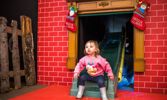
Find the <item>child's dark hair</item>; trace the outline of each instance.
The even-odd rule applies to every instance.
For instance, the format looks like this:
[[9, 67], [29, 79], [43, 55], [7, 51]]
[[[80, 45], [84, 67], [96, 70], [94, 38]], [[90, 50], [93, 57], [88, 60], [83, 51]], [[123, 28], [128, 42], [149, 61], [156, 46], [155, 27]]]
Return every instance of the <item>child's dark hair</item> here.
[[[88, 40], [90, 41], [87, 41], [85, 45], [88, 43], [94, 43], [94, 44], [96, 48], [95, 56], [99, 55], [100, 53], [100, 51], [99, 46], [97, 41], [93, 40]], [[86, 56], [86, 51], [84, 49], [84, 53]]]

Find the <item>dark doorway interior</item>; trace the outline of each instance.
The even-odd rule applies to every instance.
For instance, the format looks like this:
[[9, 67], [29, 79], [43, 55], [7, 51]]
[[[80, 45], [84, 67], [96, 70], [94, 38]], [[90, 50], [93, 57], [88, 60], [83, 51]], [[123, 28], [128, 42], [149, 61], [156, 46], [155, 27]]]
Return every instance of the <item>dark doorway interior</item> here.
[[[133, 85], [134, 81], [133, 76], [133, 27], [130, 22], [130, 19], [132, 15], [132, 13], [125, 13], [127, 14], [121, 13], [117, 14], [113, 13], [115, 14], [109, 14], [101, 15], [95, 14], [97, 15], [80, 15], [79, 18], [79, 27], [78, 46], [78, 57], [79, 59], [84, 56], [84, 46], [86, 42], [87, 41], [91, 39], [91, 40], [95, 40], [98, 41], [99, 45], [107, 35], [109, 39], [108, 33], [109, 34], [114, 33], [119, 33], [123, 31], [121, 30], [125, 30], [126, 36], [126, 42], [125, 53], [125, 57], [123, 69], [123, 75], [122, 82], [120, 82], [120, 84], [118, 88], [126, 90], [133, 90]], [[125, 81], [123, 78], [126, 78], [128, 80], [125, 80], [128, 82], [123, 82]], [[124, 75], [125, 74], [127, 75]]]

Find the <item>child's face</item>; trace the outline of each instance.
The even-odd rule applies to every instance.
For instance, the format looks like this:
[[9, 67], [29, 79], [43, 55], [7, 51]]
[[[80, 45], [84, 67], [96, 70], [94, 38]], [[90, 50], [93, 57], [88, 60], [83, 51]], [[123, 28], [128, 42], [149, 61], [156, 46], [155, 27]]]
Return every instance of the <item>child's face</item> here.
[[90, 43], [90, 42], [85, 45], [85, 50], [86, 54], [91, 55], [93, 55], [94, 56], [97, 50], [97, 49], [94, 43]]

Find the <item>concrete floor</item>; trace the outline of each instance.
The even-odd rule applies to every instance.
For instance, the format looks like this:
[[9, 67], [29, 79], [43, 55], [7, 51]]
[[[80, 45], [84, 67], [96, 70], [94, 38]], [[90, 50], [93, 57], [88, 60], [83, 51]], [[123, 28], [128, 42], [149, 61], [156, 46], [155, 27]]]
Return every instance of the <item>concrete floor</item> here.
[[9, 98], [12, 98], [17, 96], [20, 95], [33, 91], [39, 89], [46, 87], [47, 86], [41, 85], [35, 85], [33, 86], [25, 86], [20, 89], [14, 90], [9, 91], [11, 92], [4, 93], [0, 93], [0, 100], [9, 100]]

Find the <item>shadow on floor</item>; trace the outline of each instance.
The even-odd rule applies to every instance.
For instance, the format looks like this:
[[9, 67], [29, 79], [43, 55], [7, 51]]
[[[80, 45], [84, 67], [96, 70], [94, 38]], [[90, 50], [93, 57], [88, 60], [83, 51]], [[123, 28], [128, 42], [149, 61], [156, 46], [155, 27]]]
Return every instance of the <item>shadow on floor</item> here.
[[9, 91], [11, 92], [4, 93], [0, 93], [0, 100], [9, 100], [9, 98], [12, 98], [17, 96], [20, 95], [33, 91], [39, 89], [46, 87], [47, 86], [41, 85], [36, 85], [32, 86], [25, 86], [20, 89]]

